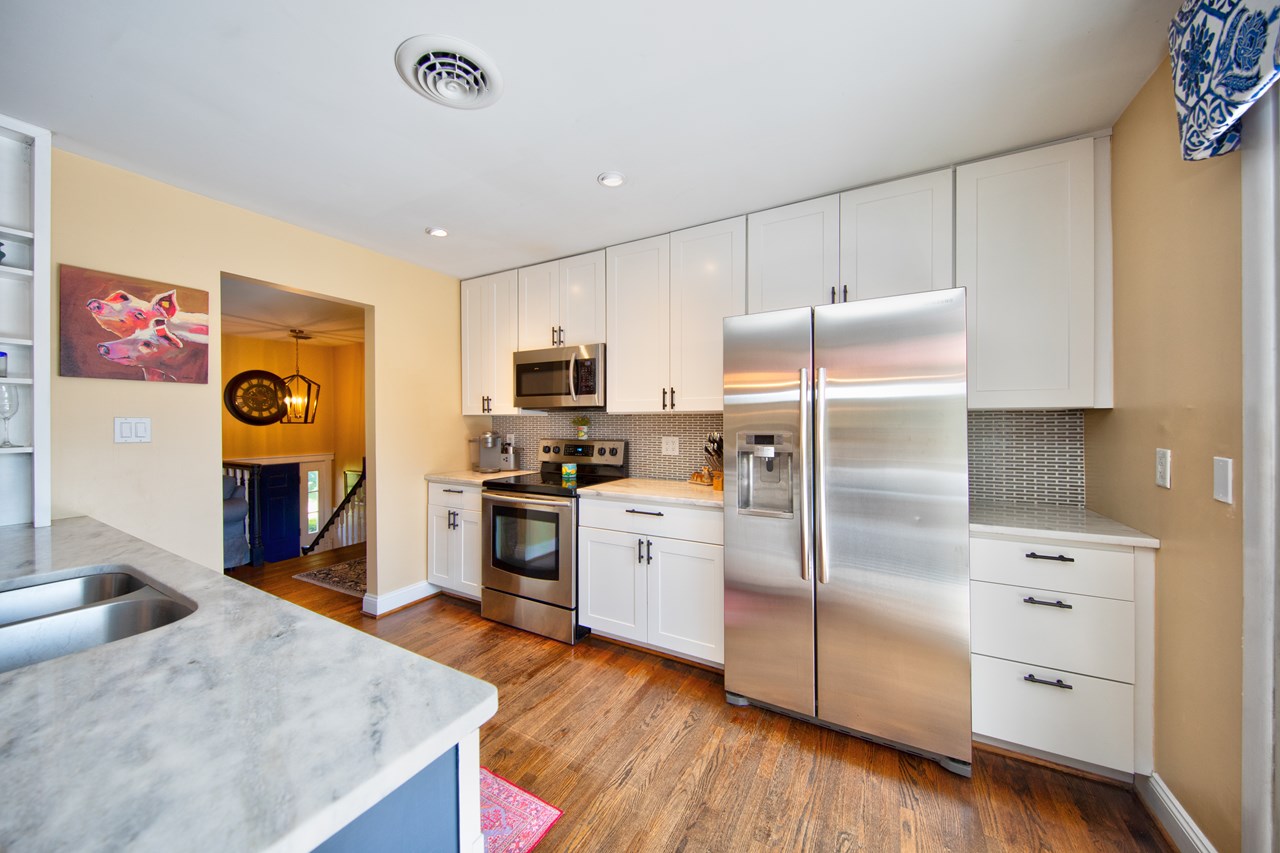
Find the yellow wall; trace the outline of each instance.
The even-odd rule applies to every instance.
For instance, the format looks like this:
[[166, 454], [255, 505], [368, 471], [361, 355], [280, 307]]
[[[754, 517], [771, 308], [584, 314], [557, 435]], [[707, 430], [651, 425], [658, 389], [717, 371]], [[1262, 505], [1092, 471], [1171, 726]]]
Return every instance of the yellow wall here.
[[[1086, 414], [1086, 480], [1089, 507], [1160, 538], [1156, 566], [1155, 769], [1219, 851], [1241, 848], [1242, 534], [1239, 479], [1250, 473], [1242, 466], [1240, 161], [1237, 154], [1195, 164], [1180, 160], [1170, 69], [1167, 60], [1153, 75], [1113, 128], [1113, 195], [1115, 294], [1115, 409]], [[1212, 501], [1212, 456], [1236, 459], [1235, 505]], [[1157, 447], [1172, 449], [1172, 490], [1154, 486], [1154, 454]]]
[[336, 405], [330, 410], [335, 418], [334, 427], [334, 475], [338, 484], [342, 484], [342, 471], [347, 470], [360, 470], [365, 449], [363, 374], [364, 348], [362, 344], [352, 344], [342, 347], [332, 348], [333, 370], [335, 387], [341, 389], [343, 397], [340, 405]]
[[[298, 361], [303, 375], [320, 384], [320, 401], [313, 424], [276, 424], [256, 426], [238, 421], [223, 405], [221, 409], [222, 429], [222, 454], [224, 458], [237, 458], [335, 452], [337, 424], [340, 419], [352, 420], [347, 410], [347, 392], [339, 385], [334, 368], [334, 347], [300, 344]], [[229, 379], [243, 371], [255, 369], [267, 370], [283, 378], [294, 373], [294, 345], [290, 342], [272, 341], [256, 338], [222, 335], [221, 373], [217, 379], [223, 388]], [[362, 371], [348, 371], [360, 375], [354, 376], [362, 387]], [[357, 416], [363, 416], [362, 403], [358, 404]], [[358, 390], [358, 400], [363, 401], [361, 386]]]
[[[365, 342], [365, 389], [377, 427], [366, 421], [370, 475], [371, 593], [385, 593], [425, 579], [425, 473], [466, 465], [466, 433], [460, 411], [460, 357], [458, 283], [454, 278], [55, 149], [53, 163], [53, 261], [203, 289], [210, 293], [210, 364], [221, 364], [220, 283], [222, 271], [372, 306], [372, 333]], [[64, 378], [55, 375], [52, 392], [54, 517], [89, 515], [209, 567], [221, 568], [221, 383], [185, 385]], [[112, 443], [112, 416], [149, 416], [154, 421], [151, 444], [117, 445]], [[422, 334], [426, 317], [431, 334]]]

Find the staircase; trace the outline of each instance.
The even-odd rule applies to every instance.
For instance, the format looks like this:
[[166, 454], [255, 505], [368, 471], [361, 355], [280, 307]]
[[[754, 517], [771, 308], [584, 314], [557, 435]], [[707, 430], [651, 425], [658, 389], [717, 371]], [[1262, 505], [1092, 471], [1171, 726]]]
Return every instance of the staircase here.
[[302, 549], [304, 555], [365, 542], [366, 533], [365, 473], [362, 469], [361, 475], [311, 543]]

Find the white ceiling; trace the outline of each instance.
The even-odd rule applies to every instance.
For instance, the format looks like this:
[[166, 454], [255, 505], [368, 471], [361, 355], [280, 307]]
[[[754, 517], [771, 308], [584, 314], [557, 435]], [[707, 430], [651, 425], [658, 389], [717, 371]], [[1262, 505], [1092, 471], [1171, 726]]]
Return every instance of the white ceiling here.
[[290, 330], [299, 329], [312, 336], [309, 344], [337, 346], [364, 341], [365, 309], [361, 306], [308, 296], [265, 283], [224, 273], [221, 282], [221, 333], [225, 335], [260, 338], [271, 340], [292, 341]]
[[[1156, 67], [1166, 50], [1166, 29], [1179, 0], [925, 0], [916, 3], [858, 0], [692, 0], [442, 3], [435, 0], [221, 0], [205, 3], [164, 0], [62, 0], [4, 4], [0, 32], [0, 112], [52, 129], [57, 146], [461, 277], [520, 266], [1109, 126]], [[443, 108], [409, 91], [396, 72], [392, 56], [402, 40], [421, 33], [443, 33], [469, 41], [493, 57], [506, 88], [494, 106], [473, 112]], [[628, 174], [628, 185], [606, 191], [593, 178], [612, 168]], [[424, 235], [428, 224], [450, 229], [445, 240]]]

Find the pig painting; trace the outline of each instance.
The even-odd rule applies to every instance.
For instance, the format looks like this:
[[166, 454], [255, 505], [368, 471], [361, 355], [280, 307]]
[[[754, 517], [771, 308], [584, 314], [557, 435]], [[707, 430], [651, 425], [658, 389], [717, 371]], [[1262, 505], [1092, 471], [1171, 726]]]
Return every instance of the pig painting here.
[[[208, 292], [146, 280], [62, 265], [59, 274], [60, 342], [60, 375], [71, 376], [206, 384], [208, 380]], [[103, 332], [115, 337], [104, 341]]]

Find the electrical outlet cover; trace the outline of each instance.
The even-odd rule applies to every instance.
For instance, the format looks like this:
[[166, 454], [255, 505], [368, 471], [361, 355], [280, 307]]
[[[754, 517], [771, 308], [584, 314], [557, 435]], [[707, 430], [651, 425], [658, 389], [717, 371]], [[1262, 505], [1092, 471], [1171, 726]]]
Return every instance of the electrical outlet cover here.
[[679, 438], [672, 436], [663, 436], [661, 440], [661, 451], [662, 455], [673, 456], [679, 455]]

